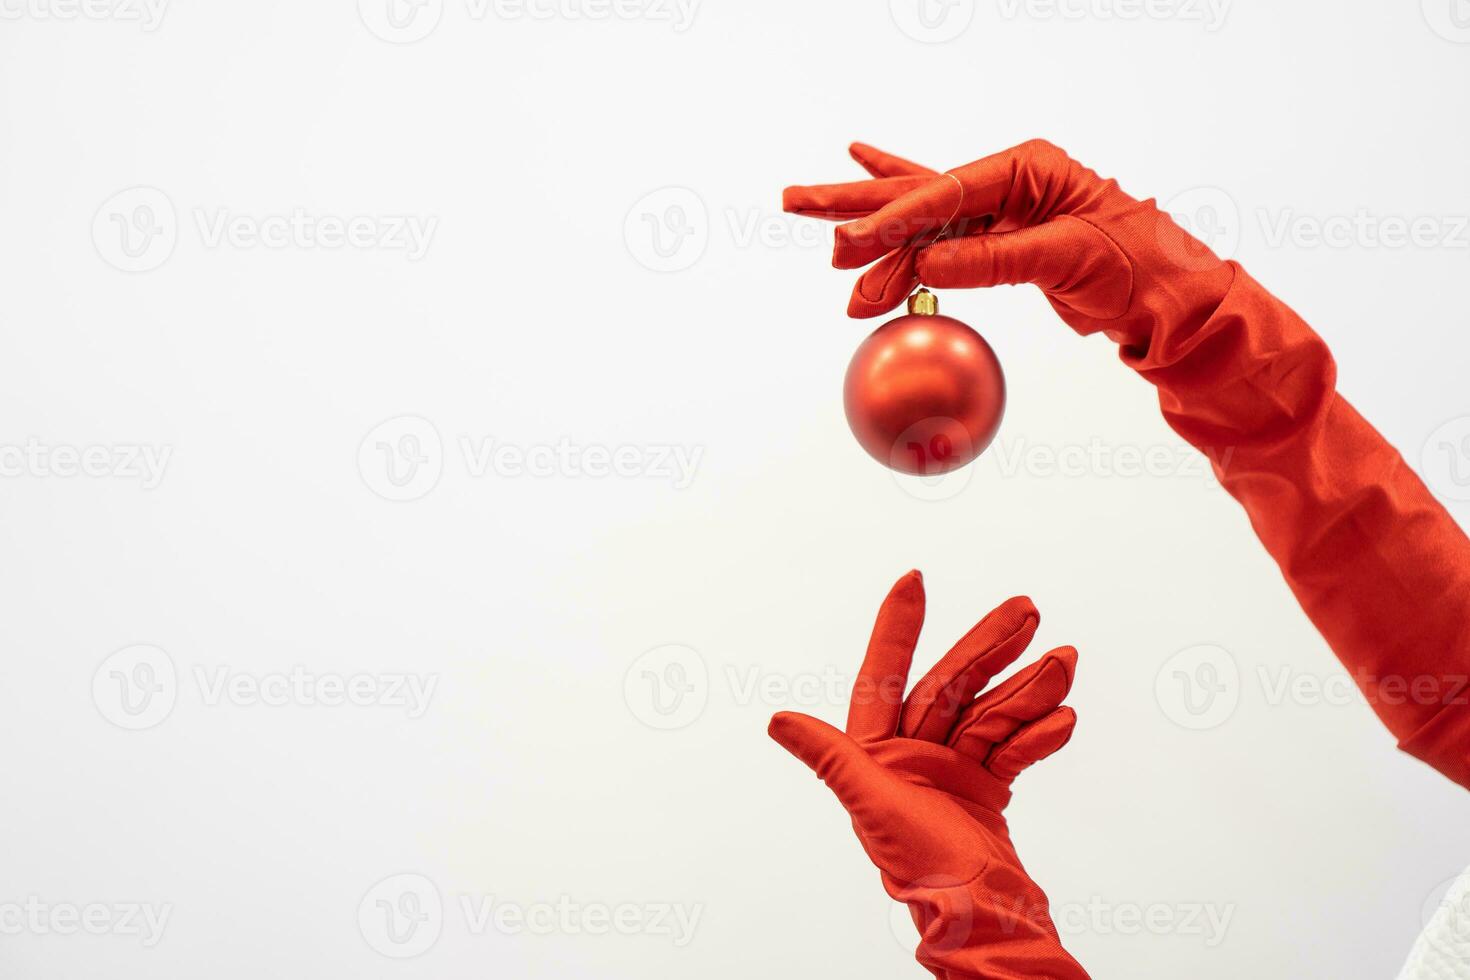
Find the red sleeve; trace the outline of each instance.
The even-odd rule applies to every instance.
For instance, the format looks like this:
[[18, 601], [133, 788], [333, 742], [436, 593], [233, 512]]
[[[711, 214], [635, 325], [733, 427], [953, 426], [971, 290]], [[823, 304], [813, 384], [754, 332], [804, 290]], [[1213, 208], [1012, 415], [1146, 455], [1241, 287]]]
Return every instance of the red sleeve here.
[[1176, 325], [1156, 322], [1146, 344], [1122, 348], [1123, 359], [1157, 387], [1166, 421], [1186, 440], [1209, 454], [1223, 487], [1241, 504], [1302, 606], [1405, 750], [1470, 788], [1470, 552], [1470, 541], [1392, 446], [1335, 391], [1336, 366], [1323, 340], [1290, 309], [1231, 262], [1235, 277], [1222, 303], [1206, 317], [1186, 318]]

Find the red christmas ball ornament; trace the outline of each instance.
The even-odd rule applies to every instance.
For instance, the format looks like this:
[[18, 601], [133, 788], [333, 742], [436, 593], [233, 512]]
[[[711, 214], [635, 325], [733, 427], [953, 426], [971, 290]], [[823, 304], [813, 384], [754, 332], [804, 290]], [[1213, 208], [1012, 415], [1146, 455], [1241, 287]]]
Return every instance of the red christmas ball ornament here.
[[932, 476], [960, 468], [979, 456], [991, 443], [999, 427], [1005, 408], [1005, 379], [994, 350], [975, 330], [958, 320], [937, 314], [937, 300], [922, 288], [908, 300], [909, 314], [886, 322], [864, 340], [848, 365], [844, 386], [844, 405], [849, 426], [863, 448], [875, 459], [894, 470], [908, 474]]

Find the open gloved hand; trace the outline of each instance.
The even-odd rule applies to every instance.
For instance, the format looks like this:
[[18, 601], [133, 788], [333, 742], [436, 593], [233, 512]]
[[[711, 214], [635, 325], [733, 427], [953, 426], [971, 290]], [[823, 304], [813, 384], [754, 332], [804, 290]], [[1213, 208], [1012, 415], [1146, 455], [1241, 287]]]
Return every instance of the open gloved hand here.
[[1012, 780], [1024, 769], [1061, 748], [1072, 735], [1076, 715], [1061, 703], [1071, 687], [1077, 652], [1069, 647], [1057, 648], [980, 697], [992, 677], [1018, 659], [1034, 635], [1040, 616], [1028, 598], [1012, 598], [984, 618], [904, 697], [903, 692], [924, 615], [923, 577], [915, 570], [898, 581], [882, 605], [851, 702], [846, 733], [804, 714], [780, 712], [770, 721], [770, 735], [822, 777], [848, 811], [863, 848], [879, 868], [888, 894], [908, 904], [922, 936], [916, 958], [938, 978], [1054, 978], [1074, 980], [1088, 976], [1062, 947], [1049, 914], [1046, 896], [1025, 872], [1012, 845], [1003, 812], [1010, 799]]
[[782, 202], [787, 211], [846, 222], [837, 228], [833, 264], [842, 270], [869, 267], [856, 283], [847, 312], [854, 317], [875, 317], [896, 307], [918, 286], [963, 288], [1026, 283], [1038, 285], [1061, 317], [1081, 333], [1104, 331], [1120, 344], [1144, 344], [1153, 334], [1153, 325], [1203, 319], [1217, 306], [1231, 285], [1234, 271], [1149, 201], [1137, 201], [1045, 140], [1033, 140], [942, 174], [859, 143], [849, 151], [875, 179], [844, 184], [788, 187]]

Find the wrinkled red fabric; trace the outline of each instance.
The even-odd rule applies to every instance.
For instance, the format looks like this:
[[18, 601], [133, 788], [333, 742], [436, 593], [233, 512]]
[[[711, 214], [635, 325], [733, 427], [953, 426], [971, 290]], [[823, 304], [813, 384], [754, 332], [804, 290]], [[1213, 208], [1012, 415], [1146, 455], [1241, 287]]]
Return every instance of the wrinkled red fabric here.
[[1164, 416], [1177, 433], [1207, 454], [1224, 488], [1240, 502], [1300, 603], [1404, 749], [1467, 788], [1470, 780], [1470, 541], [1395, 450], [1336, 390], [1336, 366], [1324, 342], [1303, 320], [1232, 262], [1223, 262], [1149, 201], [1137, 201], [1045, 141], [1033, 141], [942, 174], [856, 143], [852, 153], [876, 179], [848, 184], [787, 188], [787, 210], [847, 221], [837, 229], [834, 264], [843, 269], [873, 264], [857, 283], [848, 312], [874, 317], [894, 307], [920, 282], [937, 288], [1029, 283], [1039, 286], [1062, 318], [1081, 334], [1103, 333], [1119, 344], [1122, 359], [1157, 387]]
[[921, 937], [915, 957], [940, 980], [967, 978], [1085, 980], [1087, 973], [1064, 951], [1049, 915], [1047, 897], [1024, 870], [1012, 844], [1003, 812], [1011, 797], [1011, 783], [1020, 772], [1064, 746], [1076, 725], [1073, 711], [1062, 705], [1075, 673], [1076, 650], [1059, 647], [979, 697], [994, 676], [1021, 656], [1036, 631], [1040, 616], [1028, 598], [1012, 598], [984, 618], [904, 697], [903, 693], [924, 616], [924, 592], [920, 573], [912, 571], [895, 585], [881, 607], [852, 698], [845, 732], [803, 714], [784, 712], [772, 717], [770, 735], [823, 778], [850, 815], [855, 831], [892, 897], [907, 903]]

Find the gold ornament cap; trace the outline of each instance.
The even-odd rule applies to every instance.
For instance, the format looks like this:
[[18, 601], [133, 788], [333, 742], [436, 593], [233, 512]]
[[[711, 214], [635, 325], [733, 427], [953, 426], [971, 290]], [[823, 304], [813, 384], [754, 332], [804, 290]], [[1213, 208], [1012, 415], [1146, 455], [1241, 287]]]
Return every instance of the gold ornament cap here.
[[937, 297], [925, 288], [921, 287], [909, 297], [907, 304], [908, 311], [910, 315], [931, 316], [937, 314]]

